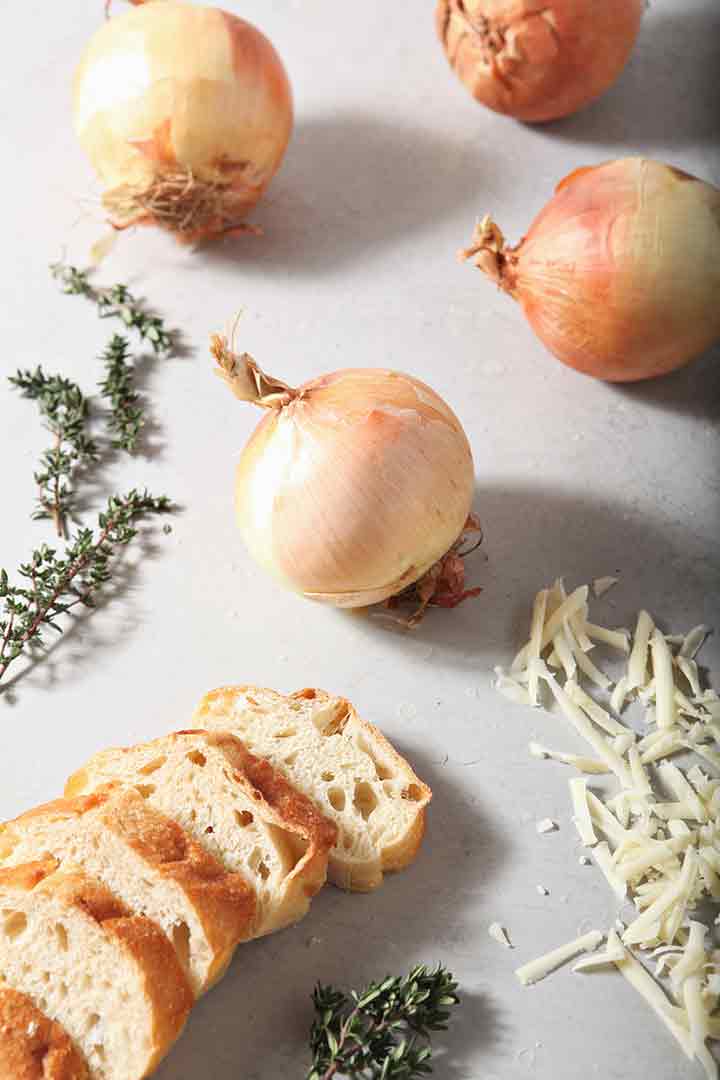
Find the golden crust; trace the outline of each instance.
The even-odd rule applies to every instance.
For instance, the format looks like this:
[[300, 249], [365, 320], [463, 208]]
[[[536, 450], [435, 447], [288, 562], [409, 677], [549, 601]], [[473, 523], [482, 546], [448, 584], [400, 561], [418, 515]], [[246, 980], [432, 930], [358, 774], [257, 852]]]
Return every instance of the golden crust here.
[[[294, 833], [305, 850], [287, 877], [283, 902], [275, 910], [271, 920], [264, 921], [260, 933], [267, 933], [297, 921], [306, 913], [309, 900], [326, 882], [328, 856], [338, 835], [335, 825], [323, 816], [312, 801], [294, 788], [285, 777], [268, 762], [250, 753], [239, 738], [225, 732], [209, 732], [199, 729], [187, 729], [142, 745], [149, 749], [157, 749], [160, 756], [171, 742], [189, 740], [194, 743], [199, 739], [222, 754], [232, 769], [234, 781], [255, 805], [266, 821], [287, 832]], [[66, 797], [85, 793], [93, 787], [93, 758], [86, 766], [69, 778], [65, 791]], [[132, 752], [134, 748], [116, 753]]]
[[[391, 758], [398, 772], [404, 776], [409, 799], [417, 805], [417, 814], [410, 829], [391, 845], [383, 849], [379, 861], [363, 863], [349, 857], [339, 849], [331, 851], [327, 875], [332, 883], [344, 889], [363, 892], [371, 891], [382, 883], [384, 871], [396, 871], [406, 868], [417, 857], [425, 830], [426, 809], [432, 798], [432, 791], [417, 775], [377, 727], [358, 715], [352, 704], [344, 698], [336, 698], [325, 691], [315, 688], [304, 688], [287, 696], [291, 700], [339, 701], [341, 707], [338, 711], [343, 715], [341, 726], [352, 720], [359, 725], [371, 746], [374, 745], [384, 758]], [[204, 711], [214, 704], [230, 706], [238, 693], [269, 695], [284, 699], [278, 692], [248, 684], [224, 686], [210, 691], [203, 698], [195, 714], [197, 721], [202, 722]]]
[[26, 995], [4, 987], [0, 992], [0, 1080], [88, 1080], [88, 1071], [82, 1056], [61, 1026], [47, 1018]]
[[144, 979], [145, 992], [152, 1010], [154, 1046], [152, 1067], [158, 1064], [181, 1033], [194, 1001], [188, 981], [170, 941], [150, 919], [129, 914], [128, 910], [104, 885], [76, 870], [60, 871], [57, 859], [49, 858], [18, 866], [0, 869], [0, 892], [45, 892], [67, 907], [78, 910], [101, 926], [104, 933], [115, 940], [119, 947], [132, 955]]
[[32, 809], [12, 821], [0, 826], [0, 860], [8, 855], [21, 839], [25, 825], [80, 820], [89, 812], [98, 812], [105, 828], [118, 836], [159, 875], [177, 884], [193, 906], [209, 945], [216, 957], [208, 976], [206, 990], [214, 982], [228, 962], [236, 945], [251, 935], [256, 909], [255, 893], [242, 875], [227, 871], [222, 864], [188, 835], [178, 823], [150, 807], [134, 790], [113, 782], [90, 794], [69, 799], [63, 798]]

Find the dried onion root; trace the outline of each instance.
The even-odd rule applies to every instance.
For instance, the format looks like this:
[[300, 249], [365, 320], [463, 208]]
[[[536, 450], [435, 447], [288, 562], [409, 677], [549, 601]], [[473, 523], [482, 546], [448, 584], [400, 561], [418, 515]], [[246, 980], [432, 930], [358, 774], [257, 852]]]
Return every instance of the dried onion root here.
[[259, 231], [245, 224], [245, 216], [260, 199], [281, 162], [292, 130], [292, 97], [285, 70], [271, 43], [252, 25], [219, 9], [199, 8], [172, 0], [157, 0], [134, 8], [106, 22], [90, 41], [76, 73], [74, 85], [74, 121], [78, 137], [106, 188], [102, 201], [112, 225], [120, 230], [135, 224], [152, 224], [167, 230], [183, 241], [195, 241], [221, 234]]

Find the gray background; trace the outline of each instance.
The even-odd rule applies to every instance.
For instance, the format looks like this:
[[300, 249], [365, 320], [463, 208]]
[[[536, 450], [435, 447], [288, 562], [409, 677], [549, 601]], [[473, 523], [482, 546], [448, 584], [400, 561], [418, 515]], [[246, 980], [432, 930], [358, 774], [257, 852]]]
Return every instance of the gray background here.
[[[577, 166], [642, 151], [719, 183], [720, 11], [716, 0], [654, 0], [629, 69], [603, 100], [568, 120], [532, 130], [476, 107], [451, 74], [434, 36], [431, 3], [336, 4], [326, 0], [247, 0], [226, 5], [264, 28], [285, 59], [296, 94], [296, 131], [284, 167], [253, 218], [266, 233], [193, 253], [148, 230], [122, 237], [98, 277], [126, 281], [182, 329], [188, 355], [142, 366], [143, 388], [152, 402], [151, 457], [107, 467], [93, 496], [137, 482], [170, 493], [183, 507], [168, 537], [154, 529], [117, 574], [123, 594], [65, 636], [49, 658], [0, 697], [0, 815], [9, 816], [60, 791], [65, 775], [99, 747], [142, 739], [185, 725], [200, 694], [218, 683], [247, 680], [289, 691], [309, 683], [347, 695], [399, 745], [435, 791], [426, 843], [416, 865], [370, 897], [325, 890], [302, 925], [240, 951], [226, 981], [198, 1006], [184, 1038], [159, 1074], [163, 1079], [268, 1080], [302, 1075], [311, 986], [317, 979], [358, 983], [421, 960], [446, 962], [460, 979], [465, 996], [436, 1075], [454, 1080], [577, 1080], [582, 1077], [672, 1080], [695, 1071], [620, 976], [581, 977], [565, 970], [535, 989], [522, 990], [512, 974], [514, 966], [615, 915], [613, 899], [596, 869], [579, 865], [564, 767], [530, 759], [528, 738], [570, 749], [576, 744], [561, 717], [510, 706], [490, 688], [492, 665], [507, 662], [523, 639], [534, 590], [562, 573], [570, 585], [616, 571], [623, 582], [593, 609], [599, 621], [626, 626], [644, 604], [673, 632], [718, 619], [720, 352], [670, 378], [624, 389], [593, 382], [559, 365], [534, 339], [517, 306], [454, 257], [478, 215], [491, 210], [512, 241], [520, 237], [562, 176]], [[484, 594], [453, 614], [434, 612], [412, 636], [367, 617], [336, 613], [282, 592], [248, 560], [236, 536], [231, 505], [233, 462], [259, 416], [226, 393], [211, 373], [205, 343], [242, 307], [239, 344], [290, 383], [342, 366], [385, 365], [411, 371], [447, 397], [468, 429], [476, 459], [478, 510], [487, 540], [470, 571]], [[101, 4], [34, 3], [12, 4], [2, 41], [2, 227], [3, 372], [40, 361], [93, 387], [109, 329], [83, 300], [60, 296], [45, 265], [63, 252], [80, 265], [103, 229], [96, 185], [70, 128], [69, 79], [82, 47], [101, 19]], [[2, 564], [13, 568], [49, 532], [31, 521], [32, 468], [45, 440], [31, 405], [0, 386]], [[486, 926], [495, 919], [509, 927], [516, 948], [512, 954], [489, 939]], [[559, 821], [559, 832], [539, 838], [534, 821], [547, 815]], [[720, 684], [718, 636], [703, 653]]]

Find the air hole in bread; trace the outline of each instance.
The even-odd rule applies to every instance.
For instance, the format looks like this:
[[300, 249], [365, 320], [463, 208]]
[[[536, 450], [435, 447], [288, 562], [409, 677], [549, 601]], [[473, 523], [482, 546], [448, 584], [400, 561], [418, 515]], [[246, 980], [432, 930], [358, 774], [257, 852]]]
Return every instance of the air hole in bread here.
[[289, 738], [297, 734], [297, 730], [293, 728], [287, 728], [282, 731], [275, 734], [274, 737], [276, 739], [282, 739]]
[[345, 792], [340, 788], [336, 787], [328, 788], [327, 797], [330, 804], [336, 811], [341, 812], [344, 810], [346, 802]]
[[375, 809], [378, 803], [377, 797], [371, 785], [366, 781], [355, 782], [353, 802], [354, 806], [364, 819], [367, 820]]
[[285, 764], [289, 766], [294, 764], [298, 756], [297, 752], [293, 752], [288, 755], [283, 759]]
[[337, 734], [341, 733], [349, 717], [348, 707], [341, 702], [340, 707], [335, 706], [322, 705], [314, 710], [311, 717], [313, 723], [321, 735], [328, 737]]
[[256, 873], [264, 880], [267, 880], [270, 874], [270, 870], [263, 859], [258, 865], [256, 869]]
[[378, 779], [382, 781], [394, 778], [396, 774], [394, 770], [389, 767], [378, 760], [369, 746], [362, 736], [358, 735], [354, 740], [357, 748], [369, 758], [373, 765]]
[[208, 835], [214, 834], [214, 829], [212, 826], [208, 826], [205, 830], [205, 834]]
[[420, 787], [416, 784], [412, 783], [402, 791], [402, 798], [409, 801], [418, 802], [422, 799], [422, 793]]
[[58, 988], [58, 991], [61, 998], [65, 998], [68, 996], [69, 990], [67, 983], [65, 981], [61, 981]]
[[156, 789], [154, 785], [137, 785], [136, 789], [143, 798], [147, 799], [154, 793]]
[[100, 1020], [100, 1015], [96, 1013], [90, 1013], [87, 1018], [85, 1024], [85, 1028], [88, 1033], [92, 1031], [99, 1024]]
[[55, 931], [59, 947], [65, 953], [68, 949], [68, 936], [66, 928], [61, 922], [55, 925]]
[[395, 797], [395, 785], [393, 780], [384, 780], [383, 783], [383, 789], [386, 794], [390, 797]]
[[139, 773], [143, 775], [150, 775], [162, 768], [166, 761], [166, 757], [162, 756], [153, 760], [139, 769]]
[[3, 911], [3, 931], [6, 937], [13, 941], [17, 940], [24, 933], [27, 928], [28, 922], [26, 915], [22, 912], [12, 911]]
[[335, 778], [335, 774], [331, 772], [322, 772], [321, 779], [326, 782], [332, 782]]
[[244, 810], [242, 811], [235, 811], [235, 815], [237, 823], [240, 827], [247, 827], [254, 823], [254, 816], [249, 812]]
[[190, 930], [187, 923], [181, 922], [173, 927], [172, 932], [172, 942], [179, 959], [184, 969], [188, 969], [190, 962]]
[[207, 763], [207, 757], [198, 750], [194, 750], [189, 752], [186, 756], [188, 760], [201, 767], [205, 766]]

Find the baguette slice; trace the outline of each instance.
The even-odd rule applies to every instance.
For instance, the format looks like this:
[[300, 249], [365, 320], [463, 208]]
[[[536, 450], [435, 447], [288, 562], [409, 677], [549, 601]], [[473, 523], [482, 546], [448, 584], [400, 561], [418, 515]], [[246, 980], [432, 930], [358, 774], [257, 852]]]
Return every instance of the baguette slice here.
[[189, 834], [229, 870], [243, 875], [257, 889], [258, 913], [252, 936], [260, 936], [294, 923], [306, 914], [311, 899], [326, 880], [328, 853], [335, 840], [336, 828], [319, 813], [311, 801], [294, 789], [268, 762], [256, 759], [237, 738], [224, 732], [184, 731], [132, 748], [109, 750], [96, 755], [68, 781], [65, 794], [69, 797], [88, 792], [115, 780], [135, 787], [151, 806], [177, 821]]
[[44, 1014], [61, 1025], [83, 1053], [93, 1080], [142, 1080], [157, 1066], [181, 1032], [194, 1000], [189, 985], [168, 938], [148, 919], [131, 915], [104, 885], [75, 870], [58, 871], [58, 860], [48, 859], [0, 870], [0, 978], [7, 987], [27, 994]]
[[231, 686], [208, 692], [195, 713], [195, 722], [209, 730], [227, 730], [238, 736], [252, 752], [268, 759], [275, 767], [283, 771], [294, 786], [314, 800], [322, 813], [333, 819], [338, 828], [338, 841], [330, 856], [327, 877], [338, 886], [358, 891], [370, 891], [382, 882], [383, 872], [402, 869], [415, 859], [424, 833], [425, 811], [432, 794], [376, 727], [359, 717], [350, 703], [319, 690], [305, 689], [289, 696], [251, 686]]
[[23, 994], [7, 988], [0, 990], [0, 1080], [88, 1080], [88, 1072], [85, 1062], [70, 1038], [60, 1025], [50, 1020], [36, 1008], [31, 999]]
[[41, 806], [0, 827], [0, 866], [18, 865], [48, 856], [78, 866], [108, 887], [129, 909], [154, 921], [171, 939], [196, 996], [207, 990], [223, 974], [239, 941], [251, 935], [255, 914], [255, 892], [241, 875], [229, 873], [175, 822], [152, 809], [135, 789], [110, 784], [106, 790], [72, 800], [63, 799]]

